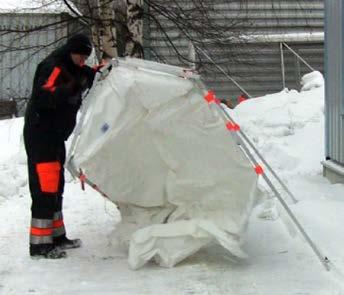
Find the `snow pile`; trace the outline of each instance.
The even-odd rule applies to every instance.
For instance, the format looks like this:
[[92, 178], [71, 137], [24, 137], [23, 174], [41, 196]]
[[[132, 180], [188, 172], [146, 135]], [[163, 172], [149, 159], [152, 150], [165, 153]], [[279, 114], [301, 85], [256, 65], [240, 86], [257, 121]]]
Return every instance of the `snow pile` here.
[[301, 83], [302, 87], [301, 91], [306, 91], [310, 90], [314, 88], [324, 87], [324, 79], [322, 75], [319, 71], [316, 71], [312, 72], [303, 76], [301, 80]]
[[25, 154], [20, 134], [23, 126], [23, 119], [4, 120], [0, 121], [0, 143], [1, 147], [0, 162], [0, 200], [6, 198], [10, 198], [17, 194], [18, 194], [19, 188], [24, 187], [27, 183], [25, 172], [26, 172], [26, 161]]
[[[319, 73], [315, 72], [305, 76], [303, 79], [309, 87], [309, 91], [299, 92], [292, 90], [286, 90], [276, 94], [261, 97], [247, 100], [237, 106], [232, 112], [237, 121], [262, 154], [266, 156], [270, 163], [278, 172], [287, 175], [304, 174], [308, 174], [312, 175], [320, 173], [321, 167], [320, 162], [323, 158], [324, 152], [324, 87], [310, 87], [310, 85], [320, 85], [320, 80]], [[304, 138], [308, 139], [306, 142]]]
[[[38, 0], [21, 0], [23, 1], [15, 0], [2, 0], [1, 2], [0, 13], [5, 13], [9, 12], [16, 13], [63, 13], [63, 12], [67, 13], [71, 13], [70, 9], [66, 5], [63, 1]], [[68, 2], [70, 6], [71, 6], [75, 9], [74, 3]]]

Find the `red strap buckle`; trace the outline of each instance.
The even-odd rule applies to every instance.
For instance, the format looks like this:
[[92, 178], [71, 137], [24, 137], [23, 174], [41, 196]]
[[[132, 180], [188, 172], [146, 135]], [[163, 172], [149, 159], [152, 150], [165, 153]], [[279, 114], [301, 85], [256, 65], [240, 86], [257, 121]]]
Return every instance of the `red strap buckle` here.
[[240, 126], [238, 124], [230, 122], [229, 120], [226, 124], [226, 128], [230, 131], [238, 131], [240, 130]]
[[204, 99], [210, 104], [211, 103], [216, 103], [216, 98], [214, 92], [211, 90], [209, 90], [205, 96], [204, 95]]
[[81, 169], [79, 171], [79, 178], [81, 185], [81, 189], [84, 190], [85, 190], [85, 185], [86, 177], [83, 173]]
[[263, 166], [257, 165], [255, 167], [255, 171], [258, 175], [262, 175], [264, 172], [263, 168], [261, 167]]

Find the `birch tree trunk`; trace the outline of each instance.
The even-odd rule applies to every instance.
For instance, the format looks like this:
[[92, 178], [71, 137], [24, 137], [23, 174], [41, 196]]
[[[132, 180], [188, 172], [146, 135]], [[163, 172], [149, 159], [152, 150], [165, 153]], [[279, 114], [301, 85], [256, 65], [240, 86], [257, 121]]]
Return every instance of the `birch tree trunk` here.
[[128, 36], [125, 51], [126, 55], [133, 57], [140, 58], [144, 58], [143, 49], [143, 21], [144, 11], [143, 6], [144, 0], [126, 0], [127, 4], [127, 18]]
[[89, 23], [89, 27], [91, 31], [92, 37], [92, 41], [96, 49], [98, 59], [100, 60], [104, 55], [111, 57], [118, 57], [117, 44], [117, 36], [116, 31], [115, 6], [116, 2], [124, 0], [114, 0], [116, 1], [108, 0], [72, 0], [73, 3], [82, 14]]
[[116, 40], [115, 16], [114, 5], [112, 1], [106, 0], [99, 0], [99, 16], [100, 22], [96, 22], [92, 27], [92, 38], [94, 42], [97, 42], [97, 46], [100, 52], [104, 55], [104, 54], [111, 57], [116, 57], [118, 56]]

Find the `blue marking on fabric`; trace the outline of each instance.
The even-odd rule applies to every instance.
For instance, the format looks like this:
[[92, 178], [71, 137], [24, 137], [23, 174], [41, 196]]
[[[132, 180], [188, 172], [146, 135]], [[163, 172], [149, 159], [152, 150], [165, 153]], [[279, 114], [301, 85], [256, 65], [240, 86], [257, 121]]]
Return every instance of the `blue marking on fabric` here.
[[101, 130], [104, 134], [107, 130], [108, 132], [109, 127], [110, 126], [106, 123], [104, 123], [101, 128]]

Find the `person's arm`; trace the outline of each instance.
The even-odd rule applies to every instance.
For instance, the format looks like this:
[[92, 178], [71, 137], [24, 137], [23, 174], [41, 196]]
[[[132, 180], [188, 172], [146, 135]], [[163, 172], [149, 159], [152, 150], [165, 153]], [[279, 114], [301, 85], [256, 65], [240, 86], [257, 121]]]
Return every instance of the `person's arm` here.
[[68, 98], [76, 94], [78, 90], [78, 86], [76, 81], [72, 76], [68, 77], [67, 82], [61, 84], [61, 83], [56, 84], [61, 75], [63, 75], [66, 77], [66, 71], [63, 67], [59, 66], [54, 66], [47, 64], [41, 64], [37, 70], [37, 78], [35, 82], [35, 87], [34, 91], [38, 99], [37, 106], [42, 109], [54, 109], [58, 105], [68, 103]]

